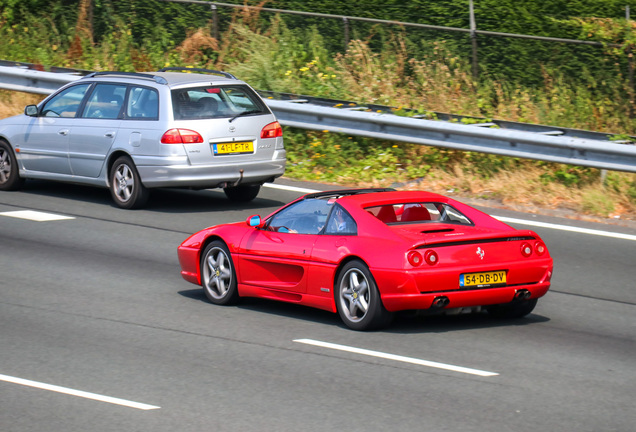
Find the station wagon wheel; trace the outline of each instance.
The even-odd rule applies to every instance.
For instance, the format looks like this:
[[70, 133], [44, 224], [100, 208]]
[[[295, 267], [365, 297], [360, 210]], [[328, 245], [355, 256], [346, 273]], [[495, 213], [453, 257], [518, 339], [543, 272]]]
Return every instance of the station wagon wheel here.
[[504, 304], [491, 305], [486, 307], [487, 312], [494, 317], [498, 318], [509, 319], [521, 318], [531, 313], [534, 309], [537, 303], [538, 299], [534, 299], [522, 300]]
[[209, 301], [215, 304], [222, 305], [228, 305], [235, 304], [239, 299], [238, 293], [236, 275], [230, 253], [226, 245], [220, 241], [212, 241], [205, 249], [201, 257], [201, 281], [204, 292]]
[[20, 179], [17, 161], [12, 148], [6, 141], [0, 139], [0, 190], [9, 191], [19, 190], [25, 180], [21, 178]]
[[251, 185], [241, 185], [233, 187], [227, 187], [223, 189], [226, 195], [231, 201], [238, 202], [247, 202], [251, 201], [256, 198], [260, 190], [260, 185]]
[[384, 327], [391, 322], [393, 314], [386, 310], [383, 306], [377, 286], [367, 266], [359, 260], [355, 260], [348, 263], [340, 270], [334, 291], [336, 296], [336, 304], [340, 317], [347, 326], [355, 330], [369, 330]]
[[118, 158], [112, 166], [110, 174], [110, 190], [114, 201], [120, 208], [129, 209], [140, 208], [146, 203], [149, 195], [148, 189], [141, 183], [140, 177], [131, 158], [127, 156], [123, 156]]

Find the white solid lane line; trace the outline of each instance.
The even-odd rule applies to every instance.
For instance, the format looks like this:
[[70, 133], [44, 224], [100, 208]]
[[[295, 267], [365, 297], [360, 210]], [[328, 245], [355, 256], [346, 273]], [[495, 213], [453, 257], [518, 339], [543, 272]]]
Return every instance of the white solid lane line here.
[[75, 219], [74, 217], [66, 216], [43, 212], [37, 211], [25, 210], [20, 211], [0, 212], [0, 215], [10, 217], [24, 219], [41, 222], [45, 221], [66, 220]]
[[556, 224], [512, 218], [492, 215], [495, 218], [503, 222], [508, 223], [525, 225], [567, 231], [600, 236], [636, 241], [636, 235], [632, 235], [585, 228]]
[[158, 409], [161, 407], [121, 399], [82, 391], [72, 389], [24, 379], [9, 376], [0, 374], [0, 381], [2, 381], [41, 389], [75, 396], [113, 404], [125, 406], [142, 410], [149, 410]]
[[[505, 223], [513, 223], [532, 226], [581, 233], [585, 234], [602, 236], [627, 240], [631, 240], [636, 241], [636, 235], [625, 234], [598, 230], [575, 227], [564, 225], [525, 220], [500, 216], [492, 215], [491, 216]], [[275, 189], [292, 191], [302, 193], [310, 193], [321, 192], [321, 190], [300, 188], [296, 187], [270, 183], [263, 184], [263, 186]]]
[[304, 194], [309, 193], [322, 192], [319, 190], [313, 189], [303, 188], [272, 183], [266, 183], [262, 186], [274, 189], [284, 190], [302, 193]]
[[500, 375], [498, 373], [458, 366], [402, 356], [359, 348], [325, 342], [309, 339], [298, 339], [293, 342], [306, 344], [325, 348], [348, 352], [391, 360], [414, 364], [429, 367], [447, 370], [462, 373], [487, 377]]

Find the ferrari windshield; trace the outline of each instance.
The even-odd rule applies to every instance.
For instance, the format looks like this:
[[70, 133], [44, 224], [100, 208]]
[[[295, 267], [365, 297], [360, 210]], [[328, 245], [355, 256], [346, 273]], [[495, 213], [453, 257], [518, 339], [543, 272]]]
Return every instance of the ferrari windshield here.
[[473, 225], [470, 219], [453, 207], [445, 203], [429, 202], [422, 202], [418, 203], [409, 203], [391, 204], [364, 208], [370, 213], [386, 224], [415, 223], [431, 222], [450, 223], [466, 225]]

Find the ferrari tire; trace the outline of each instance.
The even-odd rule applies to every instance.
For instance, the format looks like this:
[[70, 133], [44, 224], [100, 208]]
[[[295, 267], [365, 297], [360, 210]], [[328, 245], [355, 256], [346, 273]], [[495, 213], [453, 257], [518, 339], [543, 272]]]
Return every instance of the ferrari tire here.
[[231, 255], [226, 245], [222, 241], [215, 240], [206, 246], [202, 255], [200, 264], [201, 270], [201, 283], [205, 294], [209, 301], [218, 305], [232, 305], [237, 303], [239, 299], [236, 274]]
[[19, 177], [19, 171], [16, 157], [12, 148], [6, 141], [0, 139], [0, 190], [7, 191], [14, 191], [20, 189], [25, 180]]
[[352, 329], [362, 331], [378, 329], [387, 326], [393, 318], [393, 314], [384, 308], [376, 283], [369, 269], [362, 261], [354, 260], [346, 264], [339, 272], [335, 288], [336, 304], [338, 312], [345, 325]]
[[110, 191], [115, 204], [119, 207], [125, 209], [135, 209], [143, 207], [147, 202], [149, 195], [149, 191], [142, 183], [137, 170], [131, 158], [127, 156], [121, 156], [113, 163], [110, 173]]
[[256, 198], [260, 190], [260, 185], [256, 184], [249, 184], [245, 185], [241, 185], [232, 187], [227, 187], [223, 189], [228, 199], [234, 202], [247, 202], [251, 201]]
[[509, 319], [521, 318], [526, 316], [533, 311], [537, 303], [538, 299], [531, 299], [518, 301], [514, 301], [510, 303], [493, 305], [486, 307], [487, 312], [492, 316], [496, 318]]

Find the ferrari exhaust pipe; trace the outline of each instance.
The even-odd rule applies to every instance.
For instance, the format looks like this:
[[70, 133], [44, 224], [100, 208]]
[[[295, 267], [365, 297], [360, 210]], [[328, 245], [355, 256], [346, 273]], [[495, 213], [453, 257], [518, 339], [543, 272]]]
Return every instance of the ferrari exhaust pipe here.
[[522, 289], [522, 290], [517, 291], [514, 296], [514, 299], [517, 300], [526, 300], [530, 298], [532, 294], [531, 293], [531, 292], [526, 289]]
[[449, 304], [450, 300], [445, 296], [438, 296], [440, 297], [435, 297], [432, 303], [432, 308], [437, 309], [441, 309], [445, 307]]

